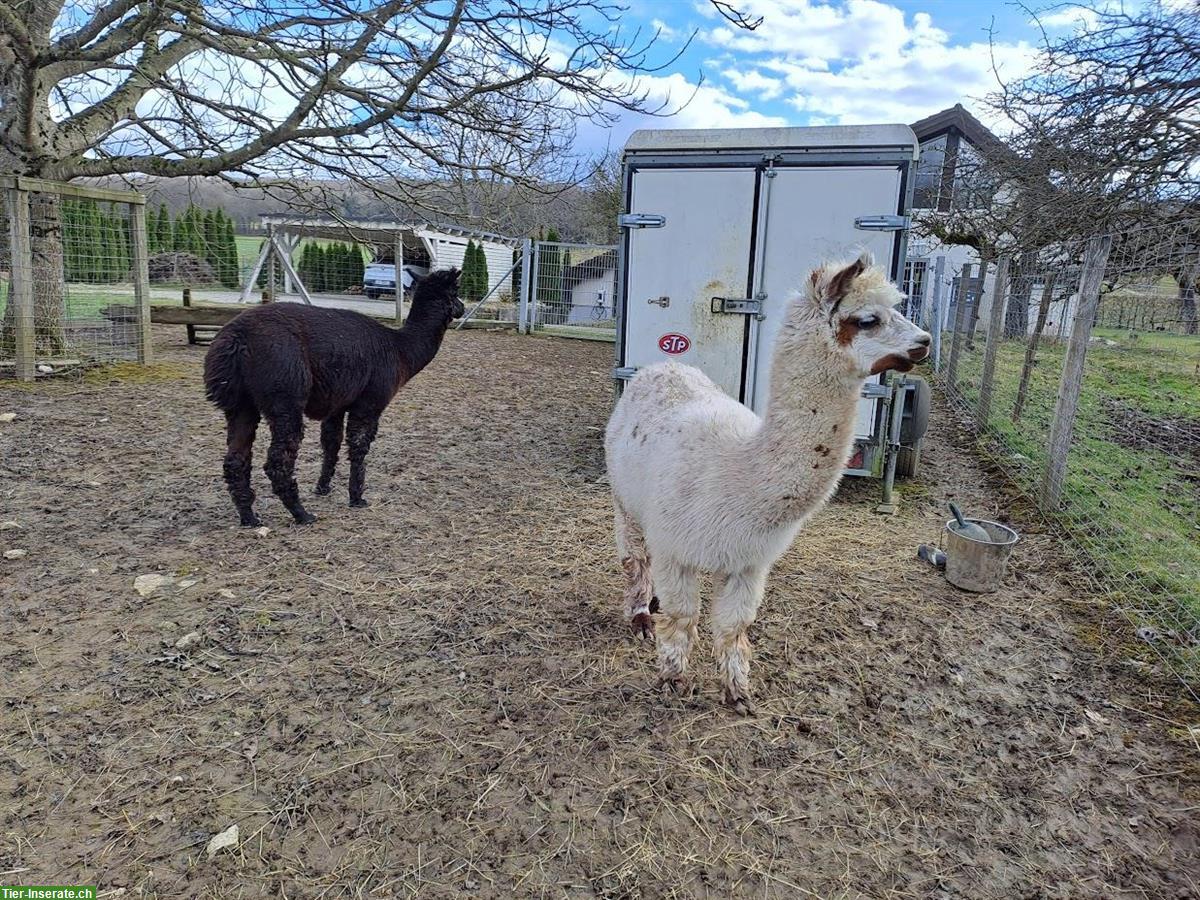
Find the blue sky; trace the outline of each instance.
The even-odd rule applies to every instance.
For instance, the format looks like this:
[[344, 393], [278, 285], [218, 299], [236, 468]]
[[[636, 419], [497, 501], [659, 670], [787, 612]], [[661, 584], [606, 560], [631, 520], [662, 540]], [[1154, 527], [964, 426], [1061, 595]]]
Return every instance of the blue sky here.
[[[765, 19], [755, 32], [740, 31], [727, 24], [705, 0], [625, 0], [630, 8], [622, 27], [662, 28], [658, 59], [669, 58], [694, 33], [692, 43], [669, 68], [642, 80], [654, 100], [669, 102], [679, 113], [664, 120], [626, 114], [612, 131], [586, 126], [580, 130], [578, 149], [584, 152], [619, 148], [636, 127], [719, 127], [910, 122], [960, 101], [987, 122], [978, 99], [996, 87], [993, 65], [1007, 78], [1029, 70], [1042, 36], [1027, 12], [1012, 4], [962, 0], [733, 0], [733, 6]], [[1050, 33], [1079, 26], [1080, 11], [1059, 5], [1041, 20]]]

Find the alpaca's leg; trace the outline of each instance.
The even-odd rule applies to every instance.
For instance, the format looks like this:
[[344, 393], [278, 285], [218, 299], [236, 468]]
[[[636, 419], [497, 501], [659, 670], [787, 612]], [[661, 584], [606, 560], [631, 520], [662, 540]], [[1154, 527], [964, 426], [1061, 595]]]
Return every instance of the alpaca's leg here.
[[321, 472], [314, 492], [319, 495], [325, 495], [331, 492], [330, 482], [334, 474], [343, 438], [345, 419], [345, 411], [341, 410], [334, 413], [323, 421], [321, 427], [321, 443], [323, 451], [323, 458]]
[[641, 527], [627, 513], [614, 496], [616, 542], [619, 558], [627, 579], [624, 595], [625, 615], [635, 635], [650, 640], [654, 639], [654, 627], [651, 615], [654, 605], [650, 566], [650, 561]]
[[242, 526], [256, 526], [261, 524], [253, 509], [255, 495], [250, 483], [252, 447], [260, 417], [257, 411], [251, 407], [226, 412], [227, 426], [227, 450], [223, 467], [225, 481], [237, 509]]
[[279, 414], [269, 418], [272, 435], [265, 468], [274, 492], [291, 513], [298, 524], [309, 524], [316, 521], [315, 517], [306, 511], [301, 502], [298, 486], [294, 476], [295, 463], [303, 434], [303, 419], [299, 412], [288, 414]]
[[718, 576], [711, 617], [714, 636], [714, 647], [727, 702], [743, 715], [751, 714], [749, 672], [752, 651], [747, 633], [749, 627], [754, 621], [764, 593], [767, 569], [746, 571]]
[[657, 634], [657, 640], [660, 669], [659, 684], [668, 687], [676, 693], [688, 693], [691, 685], [685, 675], [691, 648], [696, 638], [700, 608], [699, 585], [696, 571], [656, 556], [652, 563], [652, 576], [655, 592], [659, 600], [661, 617]]
[[378, 426], [379, 413], [366, 413], [350, 410], [347, 426], [347, 443], [350, 462], [349, 494], [351, 507], [365, 507], [369, 504], [363, 497], [365, 486], [365, 462], [367, 454], [376, 435]]

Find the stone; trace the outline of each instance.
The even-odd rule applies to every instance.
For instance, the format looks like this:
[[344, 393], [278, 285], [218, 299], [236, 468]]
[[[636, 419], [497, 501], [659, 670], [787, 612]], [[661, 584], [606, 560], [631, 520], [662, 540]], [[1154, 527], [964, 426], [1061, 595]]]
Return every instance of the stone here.
[[208, 857], [211, 857], [221, 850], [237, 846], [239, 842], [239, 826], [235, 823], [225, 830], [213, 836], [208, 843], [206, 848]]
[[160, 574], [145, 574], [135, 577], [133, 584], [134, 588], [140, 596], [145, 597], [149, 596], [164, 586], [170, 584], [172, 580], [170, 577]]

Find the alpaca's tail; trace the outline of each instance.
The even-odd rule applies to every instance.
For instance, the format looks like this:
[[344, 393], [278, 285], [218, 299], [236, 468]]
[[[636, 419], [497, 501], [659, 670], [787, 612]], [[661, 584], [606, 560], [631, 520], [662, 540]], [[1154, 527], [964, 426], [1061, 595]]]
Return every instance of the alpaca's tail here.
[[207, 399], [223, 410], [234, 410], [243, 406], [248, 398], [244, 375], [249, 351], [238, 333], [228, 327], [221, 330], [211, 344], [205, 359], [204, 376]]

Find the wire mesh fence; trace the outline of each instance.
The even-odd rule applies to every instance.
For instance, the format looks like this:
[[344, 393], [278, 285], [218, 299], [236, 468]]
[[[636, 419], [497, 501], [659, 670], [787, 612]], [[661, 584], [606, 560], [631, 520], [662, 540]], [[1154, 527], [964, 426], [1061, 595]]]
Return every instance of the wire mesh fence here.
[[1200, 273], [1200, 219], [1020, 253], [997, 260], [988, 292], [968, 303], [968, 281], [961, 278], [940, 304], [945, 328], [940, 379], [947, 395], [984, 439], [998, 465], [1056, 521], [1085, 556], [1084, 567], [1130, 621], [1138, 639], [1195, 692], [1200, 681], [1200, 337], [1197, 333], [1196, 291]]
[[5, 195], [3, 215], [4, 245], [0, 271], [0, 376], [24, 379], [80, 371], [89, 366], [123, 360], [149, 361], [149, 301], [146, 229], [141, 195], [11, 177], [0, 179]]
[[530, 323], [534, 329], [567, 329], [582, 333], [595, 332], [601, 337], [615, 335], [616, 313], [615, 307], [616, 289], [617, 250], [616, 246], [561, 243], [557, 242], [536, 242], [533, 251], [533, 266], [530, 307]]

